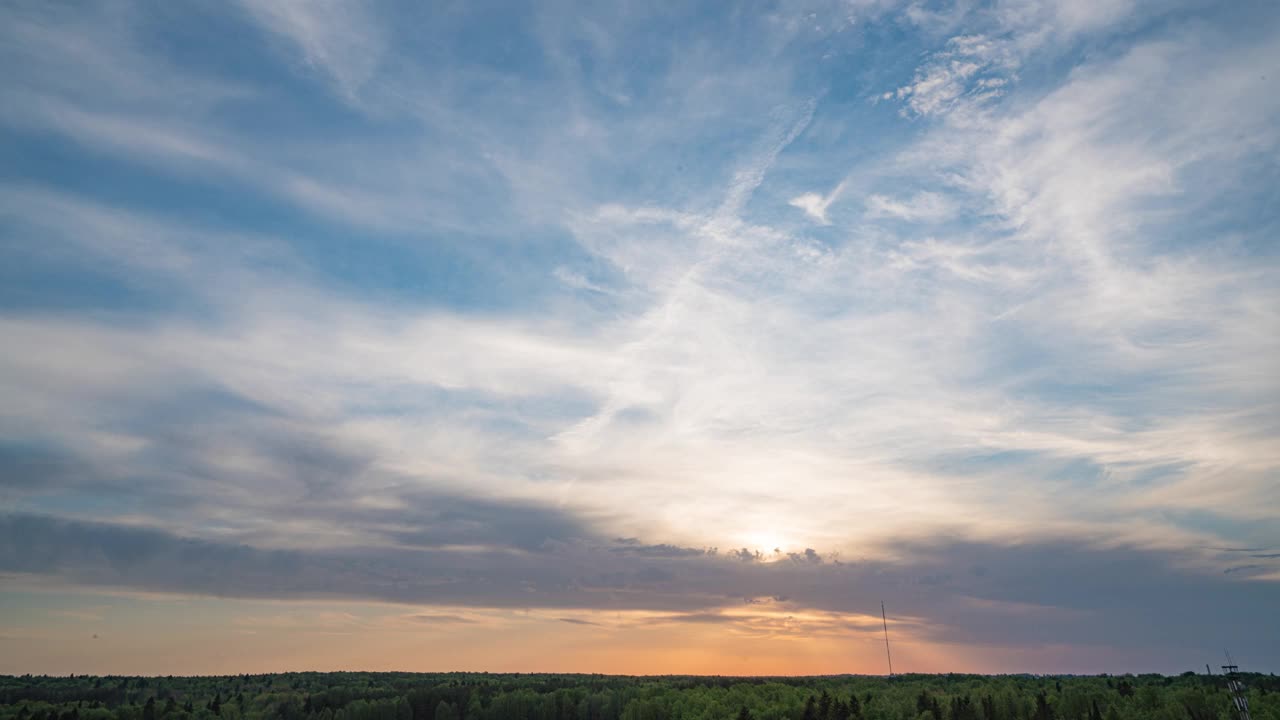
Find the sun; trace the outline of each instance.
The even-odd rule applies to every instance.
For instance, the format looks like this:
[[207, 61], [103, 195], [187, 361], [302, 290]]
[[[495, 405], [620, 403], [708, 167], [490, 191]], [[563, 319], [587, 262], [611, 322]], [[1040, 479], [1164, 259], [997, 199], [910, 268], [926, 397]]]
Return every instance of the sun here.
[[740, 547], [744, 547], [750, 551], [759, 552], [763, 561], [773, 561], [784, 556], [793, 545], [784, 535], [772, 529], [751, 531], [742, 535]]

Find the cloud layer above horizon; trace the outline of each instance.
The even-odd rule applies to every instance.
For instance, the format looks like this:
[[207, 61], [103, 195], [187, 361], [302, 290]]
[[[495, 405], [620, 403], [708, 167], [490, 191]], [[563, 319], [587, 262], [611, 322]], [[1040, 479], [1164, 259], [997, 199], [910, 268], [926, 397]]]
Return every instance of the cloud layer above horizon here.
[[[880, 672], [879, 600], [888, 602], [905, 668], [929, 671], [1181, 671], [1213, 660], [1225, 645], [1246, 669], [1280, 669], [1280, 476], [1280, 10], [1274, 3], [859, 0], [732, 5], [243, 0], [233, 3], [120, 1], [64, 4], [19, 1], [0, 8], [0, 435], [0, 672], [242, 672], [362, 667], [640, 672]], [[185, 650], [138, 639], [135, 628], [152, 623]], [[423, 659], [415, 642], [449, 650]]]

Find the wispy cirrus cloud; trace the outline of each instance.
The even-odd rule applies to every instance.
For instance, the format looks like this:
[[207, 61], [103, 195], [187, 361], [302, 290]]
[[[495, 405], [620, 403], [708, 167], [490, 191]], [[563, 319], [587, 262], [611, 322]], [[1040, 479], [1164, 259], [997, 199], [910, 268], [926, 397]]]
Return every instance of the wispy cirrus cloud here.
[[877, 194], [869, 195], [866, 201], [868, 215], [873, 218], [896, 218], [911, 222], [922, 221], [936, 221], [948, 219], [956, 213], [957, 209], [954, 202], [943, 195], [933, 192], [923, 191], [903, 200]]
[[357, 0], [325, 0], [321, 2], [265, 2], [258, 0], [245, 0], [241, 4], [247, 13], [266, 30], [287, 41], [301, 56], [308, 66], [328, 76], [346, 100], [356, 102], [364, 85], [374, 78], [387, 48], [386, 33], [366, 4]]

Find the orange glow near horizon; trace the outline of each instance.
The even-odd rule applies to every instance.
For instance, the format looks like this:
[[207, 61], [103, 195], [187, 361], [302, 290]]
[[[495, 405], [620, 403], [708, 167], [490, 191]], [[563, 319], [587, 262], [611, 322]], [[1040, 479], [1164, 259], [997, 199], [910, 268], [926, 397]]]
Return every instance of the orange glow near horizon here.
[[[310, 670], [548, 672], [669, 675], [674, 674], [763, 675], [885, 674], [884, 644], [878, 616], [829, 613], [777, 607], [732, 607], [710, 612], [681, 614], [643, 611], [475, 609], [471, 608], [210, 599], [206, 598], [103, 595], [97, 604], [77, 609], [50, 609], [37, 602], [21, 610], [25, 628], [19, 633], [10, 626], [0, 639], [0, 673], [97, 674], [231, 674]], [[921, 627], [908, 618], [892, 627], [895, 669], [908, 672], [991, 671], [1007, 669], [1000, 656], [1033, 663], [1047, 659], [1022, 651], [1010, 653], [929, 642], [917, 633]]]

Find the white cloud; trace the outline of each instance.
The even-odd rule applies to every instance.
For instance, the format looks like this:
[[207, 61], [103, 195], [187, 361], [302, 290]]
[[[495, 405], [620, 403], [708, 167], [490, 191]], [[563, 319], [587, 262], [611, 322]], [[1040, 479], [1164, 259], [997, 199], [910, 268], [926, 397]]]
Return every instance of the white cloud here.
[[762, 149], [748, 155], [748, 161], [736, 170], [719, 209], [718, 214], [721, 220], [730, 219], [740, 213], [752, 194], [763, 181], [768, 170], [782, 151], [804, 132], [812, 120], [817, 104], [816, 99], [809, 99], [797, 110], [798, 118], [786, 117], [776, 122], [764, 139]]
[[902, 200], [898, 200], [884, 195], [876, 194], [869, 195], [865, 201], [867, 216], [873, 218], [893, 218], [913, 222], [937, 222], [949, 219], [956, 214], [957, 209], [955, 201], [940, 193], [922, 191]]
[[1016, 71], [1019, 63], [1013, 44], [1008, 40], [978, 35], [960, 35], [950, 39], [943, 50], [933, 54], [915, 73], [911, 83], [883, 95], [884, 99], [895, 98], [904, 102], [903, 115], [935, 116], [947, 113], [963, 100], [971, 105], [1003, 95], [1010, 74]]
[[[8, 432], [40, 432], [125, 478], [144, 468], [162, 433], [138, 420], [164, 401], [213, 388], [261, 405], [266, 415], [215, 427], [187, 481], [169, 486], [212, 523], [279, 541], [322, 536], [324, 529], [283, 512], [300, 482], [287, 462], [253, 441], [279, 432], [375, 458], [338, 481], [354, 497], [379, 497], [393, 480], [555, 502], [636, 535], [695, 544], [745, 542], [767, 534], [800, 546], [858, 550], [907, 527], [922, 535], [952, 532], [1005, 541], [1058, 532], [1174, 546], [1208, 536], [1172, 525], [1160, 513], [1197, 507], [1235, 518], [1257, 518], [1274, 509], [1276, 379], [1266, 361], [1276, 355], [1277, 304], [1268, 261], [1225, 257], [1200, 238], [1178, 252], [1161, 247], [1160, 232], [1221, 198], [1231, 198], [1239, 158], [1275, 150], [1276, 101], [1255, 70], [1277, 64], [1273, 45], [1224, 48], [1181, 35], [1092, 61], [1014, 108], [982, 101], [993, 92], [1012, 92], [1025, 43], [970, 31], [956, 36], [895, 94], [911, 113], [938, 118], [917, 142], [880, 167], [857, 168], [828, 194], [807, 193], [789, 200], [838, 239], [828, 246], [794, 233], [752, 204], [817, 111], [809, 94], [794, 100], [747, 68], [714, 75], [696, 52], [668, 78], [671, 115], [618, 128], [577, 107], [571, 132], [521, 121], [475, 131], [497, 148], [486, 158], [411, 147], [326, 147], [321, 170], [294, 166], [306, 145], [284, 151], [210, 131], [198, 116], [150, 117], [76, 97], [32, 114], [96, 145], [203, 167], [369, 227], [402, 230], [430, 221], [470, 230], [466, 215], [450, 214], [450, 183], [490, 158], [522, 202], [571, 232], [582, 251], [626, 279], [618, 288], [560, 265], [549, 272], [566, 287], [615, 292], [606, 311], [581, 303], [485, 312], [384, 303], [322, 287], [297, 260], [274, 272], [208, 247], [243, 240], [27, 190], [6, 196], [6, 209], [58, 243], [121, 259], [125, 280], [169, 275], [214, 306], [213, 319], [164, 316], [139, 325], [102, 317], [6, 312], [0, 330], [12, 352], [0, 361], [1, 420]], [[681, 130], [741, 115], [761, 86], [776, 109], [752, 150], [736, 155], [721, 187], [695, 177], [671, 200], [601, 203], [589, 160], [627, 161], [625, 139], [647, 149], [680, 140]], [[252, 12], [331, 76], [344, 94], [361, 98], [383, 62], [377, 33], [357, 19], [351, 37], [335, 37], [338, 5], [250, 5]], [[846, 226], [827, 209], [859, 188], [940, 188], [908, 194], [866, 193], [864, 218]], [[978, 223], [929, 235], [884, 228], [957, 219]], [[1074, 464], [1097, 469], [1102, 479], [1056, 477]], [[1172, 467], [1168, 480], [1143, 485], [1142, 473]], [[269, 499], [253, 493], [260, 477], [275, 478]], [[1082, 31], [1100, 24], [1084, 15], [1067, 23]], [[426, 159], [442, 160], [436, 175], [420, 169]], [[1207, 199], [1197, 204], [1185, 190], [1193, 184]], [[1015, 457], [1002, 470], [991, 457]]]
[[831, 224], [827, 217], [827, 210], [840, 196], [846, 185], [842, 182], [824, 196], [816, 193], [805, 193], [790, 200], [789, 204], [802, 210], [815, 221], [823, 225]]
[[365, 86], [374, 76], [383, 58], [386, 41], [374, 15], [367, 10], [364, 0], [240, 0], [243, 6], [255, 20], [268, 30], [286, 39], [300, 51], [305, 62], [328, 75], [341, 95], [348, 101], [358, 102]]

